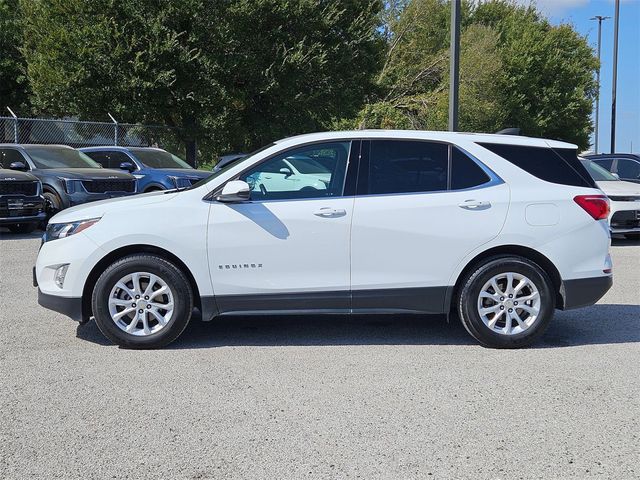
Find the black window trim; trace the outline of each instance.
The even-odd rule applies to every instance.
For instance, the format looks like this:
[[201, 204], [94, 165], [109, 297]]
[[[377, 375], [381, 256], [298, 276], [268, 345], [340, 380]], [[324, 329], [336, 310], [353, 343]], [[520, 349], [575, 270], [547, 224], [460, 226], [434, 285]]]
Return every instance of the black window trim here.
[[[358, 171], [358, 177], [356, 197], [377, 197], [439, 194], [453, 192], [459, 192], [472, 191], [491, 187], [505, 183], [503, 179], [475, 156], [457, 144], [447, 141], [416, 138], [376, 137], [371, 137], [362, 140], [363, 147], [361, 151], [361, 159]], [[404, 141], [445, 144], [448, 148], [447, 175], [447, 189], [441, 190], [408, 192], [380, 193], [376, 194], [366, 193], [368, 189], [368, 179], [370, 156], [370, 149], [373, 141], [377, 140], [390, 141]], [[489, 177], [488, 181], [478, 185], [462, 189], [451, 189], [451, 181], [453, 148], [456, 148], [470, 159]], [[365, 148], [365, 143], [369, 144]]]
[[[87, 151], [81, 149], [82, 153], [88, 154], [93, 153], [121, 153], [125, 155], [130, 161], [134, 167], [134, 171], [138, 171], [142, 169], [139, 163], [130, 152], [125, 150], [120, 150], [108, 149], [100, 148], [102, 149], [97, 149], [85, 150]], [[102, 168], [108, 168], [107, 166]], [[96, 159], [95, 161], [99, 163]], [[109, 169], [114, 169], [113, 167]]]
[[25, 150], [17, 146], [4, 146], [0, 148], [18, 152], [22, 157], [24, 161], [25, 166], [26, 166], [28, 171], [31, 171], [35, 169], [35, 165], [31, 164], [31, 160]]

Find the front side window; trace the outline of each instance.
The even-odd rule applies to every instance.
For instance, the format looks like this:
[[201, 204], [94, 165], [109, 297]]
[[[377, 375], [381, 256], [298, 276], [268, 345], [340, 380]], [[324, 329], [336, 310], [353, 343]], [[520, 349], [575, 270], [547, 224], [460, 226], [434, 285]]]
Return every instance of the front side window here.
[[97, 162], [101, 164], [104, 168], [115, 169], [119, 169], [121, 164], [126, 162], [133, 164], [133, 162], [126, 154], [122, 152], [112, 151], [95, 151], [93, 152], [85, 152], [87, 155]]
[[25, 161], [21, 154], [15, 149], [0, 149], [0, 168], [8, 169], [11, 164], [16, 162], [20, 162], [26, 165]]
[[51, 146], [42, 146], [32, 147], [24, 147], [37, 169], [66, 168], [101, 168], [101, 165], [93, 160], [85, 154], [75, 149]]
[[613, 159], [598, 159], [593, 161], [602, 167], [610, 171], [612, 171], [612, 169]]
[[297, 199], [341, 196], [343, 191], [347, 163], [351, 144], [350, 140], [345, 142], [331, 142], [314, 144], [293, 149], [276, 155], [245, 172], [238, 178], [246, 183], [251, 187], [251, 200], [268, 200]]
[[630, 159], [618, 159], [617, 164], [617, 171], [620, 178], [631, 179], [640, 179], [640, 163]]
[[448, 148], [447, 144], [421, 141], [387, 140], [371, 140], [369, 167], [368, 194], [390, 194], [441, 191], [448, 189]]

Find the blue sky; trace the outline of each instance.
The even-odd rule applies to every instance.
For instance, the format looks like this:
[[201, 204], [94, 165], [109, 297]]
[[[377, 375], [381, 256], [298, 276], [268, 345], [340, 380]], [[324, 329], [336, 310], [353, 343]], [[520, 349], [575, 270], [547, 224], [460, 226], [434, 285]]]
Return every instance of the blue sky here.
[[[599, 152], [610, 152], [611, 110], [612, 86], [614, 14], [615, 5], [613, 0], [539, 0], [531, 2], [527, 0], [519, 0], [524, 4], [535, 3], [541, 11], [547, 15], [553, 24], [570, 23], [581, 34], [586, 37], [595, 50], [597, 43], [597, 21], [589, 19], [596, 15], [609, 16], [613, 18], [603, 21], [602, 37], [599, 145]], [[640, 153], [640, 0], [621, 0], [620, 5], [616, 129], [616, 151]]]

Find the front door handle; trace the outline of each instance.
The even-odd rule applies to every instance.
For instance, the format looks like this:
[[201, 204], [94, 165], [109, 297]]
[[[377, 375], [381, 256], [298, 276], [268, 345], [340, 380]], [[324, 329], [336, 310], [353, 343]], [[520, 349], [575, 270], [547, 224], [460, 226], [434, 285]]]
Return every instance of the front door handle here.
[[346, 215], [346, 211], [343, 209], [336, 209], [329, 207], [322, 207], [314, 212], [314, 215], [322, 217], [335, 217], [342, 216]]
[[487, 209], [491, 207], [491, 203], [488, 201], [483, 201], [472, 199], [466, 200], [458, 205], [461, 208], [469, 210], [483, 210]]

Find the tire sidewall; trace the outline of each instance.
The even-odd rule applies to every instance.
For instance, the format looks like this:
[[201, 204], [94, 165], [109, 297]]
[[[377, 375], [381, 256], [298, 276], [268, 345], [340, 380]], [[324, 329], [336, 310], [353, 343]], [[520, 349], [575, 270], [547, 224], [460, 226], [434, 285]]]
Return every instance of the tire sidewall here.
[[[186, 327], [190, 319], [193, 308], [193, 296], [188, 280], [182, 272], [171, 263], [160, 257], [153, 255], [132, 255], [117, 261], [107, 268], [97, 281], [92, 294], [92, 310], [98, 327], [105, 336], [113, 342], [121, 346], [129, 348], [156, 348], [167, 345], [178, 337]], [[122, 277], [134, 272], [146, 272], [154, 274], [161, 278], [169, 287], [172, 291], [174, 304], [174, 312], [168, 324], [156, 333], [146, 336], [135, 336], [122, 331], [111, 318], [108, 305], [109, 296], [114, 286]]]
[[[535, 264], [523, 258], [515, 257], [495, 258], [477, 269], [467, 278], [459, 300], [459, 311], [464, 325], [472, 336], [485, 346], [500, 348], [516, 348], [525, 346], [530, 344], [543, 334], [553, 317], [555, 306], [555, 296], [551, 287], [552, 284], [547, 274]], [[494, 276], [506, 272], [518, 273], [526, 276], [534, 283], [538, 290], [541, 302], [540, 310], [537, 318], [533, 325], [523, 332], [513, 335], [502, 335], [491, 330], [483, 322], [477, 309], [478, 298], [483, 286]]]

